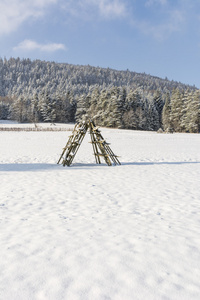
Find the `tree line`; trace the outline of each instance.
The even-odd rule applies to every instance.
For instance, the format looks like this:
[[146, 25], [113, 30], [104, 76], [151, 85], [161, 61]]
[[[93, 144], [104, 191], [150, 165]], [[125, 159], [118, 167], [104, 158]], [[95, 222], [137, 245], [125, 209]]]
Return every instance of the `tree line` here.
[[75, 122], [91, 119], [95, 120], [96, 124], [101, 126], [131, 129], [138, 130], [150, 130], [155, 131], [161, 128], [167, 132], [200, 132], [200, 90], [190, 91], [181, 91], [178, 89], [173, 90], [171, 94], [163, 94], [158, 90], [151, 94], [146, 93], [140, 89], [132, 90], [125, 87], [110, 87], [101, 91], [96, 85], [89, 93], [76, 96], [69, 92], [63, 95], [57, 94], [51, 94], [47, 91], [43, 93], [37, 94], [37, 93], [32, 96], [19, 96], [11, 101], [7, 99], [0, 100], [0, 118], [17, 120], [19, 122], [49, 122], [53, 123], [58, 122]]
[[77, 66], [65, 64], [58, 64], [48, 62], [14, 59], [5, 60], [0, 59], [0, 119], [13, 119], [19, 122], [73, 122], [93, 118], [97, 125], [103, 126], [141, 130], [157, 130], [161, 128], [166, 131], [189, 132], [200, 132], [200, 115], [200, 99], [199, 90], [193, 87], [165, 79], [161, 79], [149, 75], [126, 71], [118, 71], [87, 66]]

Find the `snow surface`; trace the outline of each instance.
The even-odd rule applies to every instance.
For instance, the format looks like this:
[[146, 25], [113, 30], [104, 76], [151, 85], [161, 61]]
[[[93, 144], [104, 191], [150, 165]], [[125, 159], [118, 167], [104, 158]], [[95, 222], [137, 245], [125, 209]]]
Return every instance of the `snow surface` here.
[[56, 164], [71, 132], [0, 132], [1, 145], [0, 152], [0, 299], [5, 300], [87, 300], [114, 300], [158, 300], [186, 300], [200, 299], [200, 136], [196, 134], [159, 134], [152, 132], [143, 132], [102, 128], [102, 134], [111, 145], [112, 150], [120, 156], [121, 166], [96, 165], [88, 135], [80, 148], [72, 167], [65, 167]]

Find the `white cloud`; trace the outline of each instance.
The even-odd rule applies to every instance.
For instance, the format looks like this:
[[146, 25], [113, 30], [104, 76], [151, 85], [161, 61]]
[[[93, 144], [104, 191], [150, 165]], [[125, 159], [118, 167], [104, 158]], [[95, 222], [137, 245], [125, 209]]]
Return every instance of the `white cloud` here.
[[162, 5], [168, 4], [163, 8], [157, 9], [157, 16], [153, 18], [151, 13], [147, 14], [146, 18], [142, 18], [138, 19], [136, 18], [131, 20], [131, 24], [140, 31], [144, 34], [151, 36], [156, 39], [161, 41], [166, 39], [174, 33], [179, 32], [184, 32], [189, 17], [187, 13], [188, 9], [187, 0], [183, 2], [185, 4], [181, 6], [179, 1], [175, 7], [170, 5], [166, 0], [148, 0], [144, 6], [151, 5], [158, 3]]
[[127, 14], [127, 9], [125, 4], [127, 0], [11, 0], [7, 1], [5, 0], [0, 0], [0, 36], [8, 34], [17, 30], [19, 26], [26, 22], [27, 20], [39, 18], [45, 15], [48, 9], [52, 4], [56, 4], [60, 8], [64, 7], [66, 12], [70, 15], [86, 18], [86, 17], [90, 18], [95, 12], [99, 15], [106, 18], [116, 18], [123, 17]]
[[168, 2], [168, 0], [147, 0], [145, 4], [145, 6], [151, 6], [155, 4], [166, 5]]
[[27, 39], [17, 45], [13, 50], [17, 51], [19, 50], [26, 51], [30, 51], [37, 50], [47, 52], [54, 52], [58, 50], [66, 50], [66, 48], [64, 44], [56, 43], [40, 44], [32, 40], [29, 40]]
[[146, 21], [136, 21], [132, 24], [145, 34], [152, 35], [155, 39], [159, 40], [163, 40], [167, 38], [172, 34], [176, 32], [180, 32], [185, 23], [185, 20], [184, 11], [174, 10], [172, 11], [171, 11], [168, 17], [165, 21], [159, 22], [161, 23], [155, 25], [150, 22]]
[[8, 34], [16, 30], [23, 23], [31, 18], [37, 18], [43, 16], [50, 5], [55, 4], [59, 5], [59, 7], [65, 7], [65, 10], [70, 14], [79, 16], [79, 17], [89, 15], [95, 10], [102, 16], [108, 18], [116, 18], [125, 16], [127, 9], [124, 0], [11, 0], [7, 1], [3, 0], [0, 0], [0, 35]]
[[49, 5], [57, 3], [58, 0], [11, 0], [7, 1], [3, 0], [0, 0], [0, 35], [8, 34], [14, 31], [24, 22], [31, 18], [37, 18], [42, 16], [45, 12], [45, 10]]
[[92, 14], [93, 16], [96, 14], [100, 15], [101, 17], [114, 19], [124, 17], [127, 13], [128, 9], [127, 11], [126, 1], [122, 0], [81, 0], [77, 1], [73, 0], [66, 0], [68, 1], [63, 1], [62, 5], [66, 12], [74, 16], [81, 18], [88, 19], [90, 20]]
[[125, 16], [127, 12], [126, 11], [126, 7], [124, 2], [117, 0], [109, 1], [111, 0], [98, 0], [100, 1], [95, 1], [101, 15], [102, 15], [105, 17], [109, 17], [113, 18], [118, 17], [123, 17]]

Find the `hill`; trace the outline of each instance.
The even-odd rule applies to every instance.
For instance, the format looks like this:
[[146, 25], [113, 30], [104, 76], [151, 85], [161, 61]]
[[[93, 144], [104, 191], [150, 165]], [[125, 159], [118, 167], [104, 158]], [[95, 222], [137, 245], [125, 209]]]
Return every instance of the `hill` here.
[[118, 87], [126, 86], [132, 89], [141, 88], [147, 91], [152, 91], [159, 90], [163, 92], [170, 92], [174, 89], [178, 88], [183, 90], [190, 89], [195, 90], [195, 86], [190, 86], [182, 83], [149, 75], [141, 73], [132, 72], [128, 70], [124, 71], [119, 71], [107, 68], [107, 69], [98, 67], [73, 65], [65, 63], [61, 63], [49, 62], [38, 60], [31, 61], [30, 59], [11, 58], [9, 59], [0, 59], [0, 96], [8, 96], [26, 94], [30, 94], [37, 91], [39, 93], [43, 90], [47, 89], [52, 93], [59, 92], [60, 94], [69, 90], [76, 94], [87, 93], [93, 85], [98, 85], [99, 89], [103, 89], [110, 86], [110, 85]]

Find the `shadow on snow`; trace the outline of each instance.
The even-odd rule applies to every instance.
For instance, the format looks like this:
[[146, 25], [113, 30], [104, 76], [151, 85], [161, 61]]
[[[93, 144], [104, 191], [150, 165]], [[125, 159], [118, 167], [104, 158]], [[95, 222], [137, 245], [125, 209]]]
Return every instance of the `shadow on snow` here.
[[58, 166], [54, 164], [50, 164], [34, 163], [30, 164], [32, 163], [9, 163], [5, 164], [0, 164], [0, 172], [3, 171], [14, 171], [18, 172], [31, 171], [41, 171], [54, 170], [59, 167]]
[[143, 166], [154, 165], [177, 165], [192, 164], [200, 164], [200, 162], [199, 161], [193, 162], [195, 161], [185, 161], [181, 162], [125, 162], [121, 164], [124, 165], [133, 165], [137, 166], [139, 165]]
[[105, 164], [98, 165], [94, 163], [75, 163], [70, 166], [71, 167], [65, 166], [64, 168], [62, 164], [59, 165], [55, 163], [56, 164], [38, 163], [6, 163], [4, 164], [0, 164], [0, 172], [38, 172], [47, 171], [64, 170], [69, 169], [67, 170], [74, 169], [85, 169], [96, 168], [106, 166], [107, 168], [107, 165]]
[[[113, 167], [108, 167], [105, 163], [99, 164], [100, 165], [93, 163], [75, 163], [73, 164], [69, 167], [55, 164], [35, 163], [8, 163], [6, 164], [0, 164], [0, 172], [7, 172], [11, 171], [20, 172], [49, 171], [60, 170], [84, 169], [98, 168], [105, 167], [109, 169]], [[136, 166], [167, 165], [176, 165], [195, 164], [200, 164], [199, 160], [195, 162], [193, 161], [184, 161], [182, 162], [122, 162], [120, 167], [129, 166]], [[119, 168], [120, 166], [114, 166]]]

